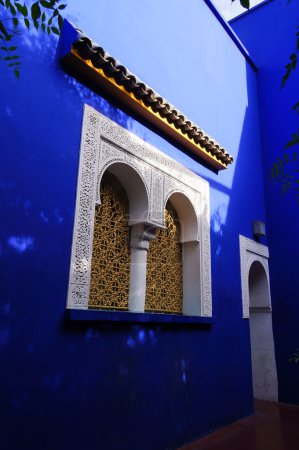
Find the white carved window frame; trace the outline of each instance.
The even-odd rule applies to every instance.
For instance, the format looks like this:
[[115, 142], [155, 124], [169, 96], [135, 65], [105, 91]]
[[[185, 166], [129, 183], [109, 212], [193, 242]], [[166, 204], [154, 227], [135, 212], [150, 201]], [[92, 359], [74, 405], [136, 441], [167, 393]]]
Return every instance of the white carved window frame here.
[[[241, 235], [239, 236], [240, 248], [241, 278], [242, 294], [242, 304], [243, 318], [248, 320], [250, 316], [249, 291], [249, 272], [252, 265], [255, 261], [259, 262], [264, 268], [267, 279], [269, 294], [270, 295], [269, 268], [268, 259], [269, 261], [269, 250], [267, 246], [263, 245]], [[270, 306], [271, 304], [271, 298], [270, 300]]]
[[[212, 317], [210, 235], [209, 183], [197, 175], [89, 106], [85, 104], [82, 130], [75, 216], [67, 304], [68, 309], [88, 309], [89, 288], [92, 251], [95, 205], [101, 201], [99, 197], [101, 178], [106, 169], [119, 163], [127, 165], [138, 174], [144, 185], [147, 198], [147, 205], [139, 205], [128, 223], [132, 226], [136, 225], [164, 228], [164, 209], [169, 198], [174, 200], [174, 207], [180, 209], [184, 216], [186, 205], [180, 203], [183, 198], [190, 202], [197, 226], [185, 227], [182, 240], [183, 246], [183, 277], [184, 281], [183, 296], [183, 314]], [[129, 302], [129, 311], [141, 311], [136, 308]], [[184, 217], [179, 217], [184, 227]]]

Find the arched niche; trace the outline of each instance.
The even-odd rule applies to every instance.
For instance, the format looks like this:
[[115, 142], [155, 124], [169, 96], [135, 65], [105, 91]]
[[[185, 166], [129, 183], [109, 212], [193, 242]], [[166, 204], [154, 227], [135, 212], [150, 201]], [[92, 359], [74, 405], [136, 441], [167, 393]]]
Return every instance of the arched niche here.
[[[269, 255], [268, 247], [265, 246], [252, 240], [240, 235], [240, 252], [241, 274], [243, 318], [249, 318], [249, 307], [257, 307], [270, 308], [271, 304], [270, 296], [269, 277], [269, 267], [268, 263]], [[251, 300], [255, 297], [261, 300]], [[251, 303], [259, 303], [258, 305], [254, 305]], [[251, 288], [251, 295], [250, 296], [250, 290]], [[255, 295], [257, 292], [257, 297]]]
[[268, 274], [266, 271], [262, 260], [255, 259], [251, 264], [249, 268], [248, 281], [249, 292], [250, 330], [251, 352], [253, 383], [253, 390], [254, 398], [264, 400], [277, 401], [278, 393], [276, 367], [274, 343], [272, 327], [272, 317], [270, 305], [270, 292], [268, 280]]
[[244, 237], [240, 235], [241, 276], [242, 286], [243, 318], [249, 318], [251, 355], [252, 366], [253, 394], [254, 398], [264, 400], [277, 401], [278, 395], [276, 366], [272, 324], [271, 304], [269, 278], [269, 271], [268, 264], [269, 252], [267, 247], [261, 244]]
[[[140, 174], [131, 166], [125, 163], [119, 162], [115, 162], [106, 166], [105, 170], [102, 174], [102, 178], [104, 173], [108, 170], [113, 175], [117, 178], [125, 190], [129, 201], [129, 225], [140, 223], [144, 223], [147, 221], [149, 208], [149, 203], [147, 190], [144, 182]], [[102, 199], [98, 198], [98, 203], [100, 203]]]
[[270, 298], [269, 285], [267, 274], [265, 269], [263, 265], [260, 261], [256, 260], [252, 262], [249, 271], [248, 280], [249, 292], [249, 296], [250, 302], [249, 304], [250, 308], [271, 308]]
[[166, 199], [165, 204], [165, 208], [168, 201], [173, 205], [179, 218], [181, 228], [180, 239], [181, 243], [185, 243], [199, 240], [198, 239], [198, 222], [195, 210], [192, 203], [188, 197], [184, 194], [180, 192], [172, 192]]
[[181, 234], [181, 224], [176, 211], [171, 203], [167, 202], [164, 215], [165, 223], [165, 228], [155, 230], [154, 238], [150, 242], [147, 260], [146, 288], [145, 311], [164, 312], [179, 314], [183, 313], [183, 277], [182, 244], [180, 240]]
[[186, 195], [178, 191], [174, 191], [166, 198], [166, 202], [170, 202], [176, 210], [180, 223], [180, 241], [182, 244], [182, 256], [183, 278], [183, 314], [198, 316], [202, 314], [202, 289], [201, 268], [202, 264], [201, 259], [201, 247], [198, 239], [199, 233], [197, 216], [193, 205], [191, 201]]
[[116, 176], [112, 175], [110, 171], [105, 171], [100, 184], [100, 189], [101, 203], [96, 203], [95, 208], [90, 276], [90, 284], [88, 308], [127, 310], [128, 308], [130, 273], [130, 229], [128, 225], [129, 209], [129, 203], [126, 191]]

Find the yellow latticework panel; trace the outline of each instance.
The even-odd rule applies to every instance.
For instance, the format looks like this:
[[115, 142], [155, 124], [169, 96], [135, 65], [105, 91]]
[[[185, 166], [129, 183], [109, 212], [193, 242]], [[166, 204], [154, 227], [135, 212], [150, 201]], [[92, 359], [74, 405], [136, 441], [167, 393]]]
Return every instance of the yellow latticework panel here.
[[130, 247], [129, 242], [130, 236], [130, 232], [128, 224], [128, 200], [124, 190], [118, 181], [113, 175], [106, 173], [103, 178], [101, 185], [101, 205], [96, 205], [91, 270], [89, 307], [96, 308], [123, 309], [128, 309], [129, 284], [130, 274]]
[[155, 239], [151, 241], [148, 253], [147, 264], [146, 296], [145, 305], [145, 310], [149, 311], [173, 313], [182, 313], [183, 295], [182, 258], [182, 246], [180, 242], [180, 225], [175, 212], [168, 204], [165, 210], [165, 216], [166, 230], [157, 230]]

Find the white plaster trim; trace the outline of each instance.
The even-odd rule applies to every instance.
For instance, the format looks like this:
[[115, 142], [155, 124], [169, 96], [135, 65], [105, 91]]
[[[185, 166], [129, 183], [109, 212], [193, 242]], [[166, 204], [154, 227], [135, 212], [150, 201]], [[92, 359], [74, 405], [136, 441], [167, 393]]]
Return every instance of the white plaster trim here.
[[84, 111], [81, 142], [76, 206], [67, 308], [88, 308], [90, 268], [92, 251], [93, 228], [95, 204], [100, 202], [99, 193], [99, 188], [102, 176], [106, 169], [115, 163], [122, 163], [134, 169], [139, 175], [145, 189], [147, 200], [147, 217], [133, 217], [134, 223], [143, 223], [160, 227], [164, 227], [164, 208], [166, 199], [173, 193], [177, 192], [185, 195], [190, 201], [196, 215], [198, 227], [196, 238], [200, 252], [200, 264], [198, 277], [201, 281], [200, 297], [201, 307], [201, 316], [212, 316], [211, 276], [210, 235], [209, 183], [144, 141], [87, 105], [84, 105]]
[[249, 272], [253, 262], [257, 261], [260, 262], [264, 269], [266, 274], [268, 284], [269, 292], [270, 303], [269, 307], [271, 307], [270, 289], [269, 276], [269, 267], [268, 263], [269, 255], [269, 251], [268, 247], [254, 241], [241, 235], [239, 236], [240, 248], [241, 278], [242, 294], [242, 302], [243, 318], [249, 318]]

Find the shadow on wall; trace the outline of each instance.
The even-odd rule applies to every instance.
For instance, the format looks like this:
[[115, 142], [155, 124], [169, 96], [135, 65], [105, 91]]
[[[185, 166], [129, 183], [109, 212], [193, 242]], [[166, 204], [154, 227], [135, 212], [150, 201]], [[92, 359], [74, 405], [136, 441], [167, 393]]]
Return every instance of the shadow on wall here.
[[3, 158], [7, 161], [0, 167], [1, 193], [1, 257], [3, 282], [1, 286], [4, 302], [0, 337], [3, 366], [0, 376], [0, 385], [5, 387], [3, 404], [8, 415], [3, 425], [8, 443], [15, 437], [20, 447], [39, 448], [42, 439], [44, 450], [61, 447], [72, 448], [82, 442], [86, 447], [121, 448], [124, 438], [131, 449], [141, 450], [137, 440], [148, 435], [144, 450], [160, 449], [178, 445], [211, 429], [250, 414], [252, 410], [249, 330], [247, 321], [242, 321], [239, 244], [238, 233], [251, 236], [251, 220], [264, 217], [261, 194], [262, 186], [257, 164], [259, 148], [254, 139], [255, 113], [250, 109], [246, 112], [233, 183], [231, 190], [225, 189], [211, 176], [210, 184], [215, 197], [211, 231], [214, 313], [218, 325], [211, 330], [184, 328], [80, 325], [60, 323], [65, 306], [70, 257], [83, 103], [89, 104], [127, 129], [135, 122], [124, 113], [53, 66], [52, 40], [45, 39], [41, 47], [32, 41], [29, 55], [23, 58], [23, 71], [19, 82], [11, 76], [6, 84], [0, 83], [1, 99], [7, 110], [1, 110]]
[[[215, 388], [214, 395], [229, 403], [235, 402], [236, 409], [241, 397], [243, 405], [247, 404], [248, 412], [252, 407], [252, 385], [249, 322], [242, 318], [242, 304], [239, 233], [253, 240], [252, 229], [252, 221], [257, 220], [265, 220], [263, 177], [261, 162], [261, 153], [258, 116], [258, 108], [256, 96], [255, 75], [249, 67], [247, 74], [247, 84], [249, 104], [245, 112], [238, 153], [235, 162], [233, 179], [230, 188], [221, 185], [222, 173], [215, 177], [208, 178], [211, 190], [211, 204], [213, 205], [211, 217], [211, 246], [212, 268], [213, 304], [213, 314], [217, 323], [212, 337], [221, 340], [221, 354], [218, 354], [215, 364], [222, 375], [222, 379]], [[238, 372], [238, 382], [232, 374]], [[240, 387], [240, 391], [236, 390], [235, 383]]]

